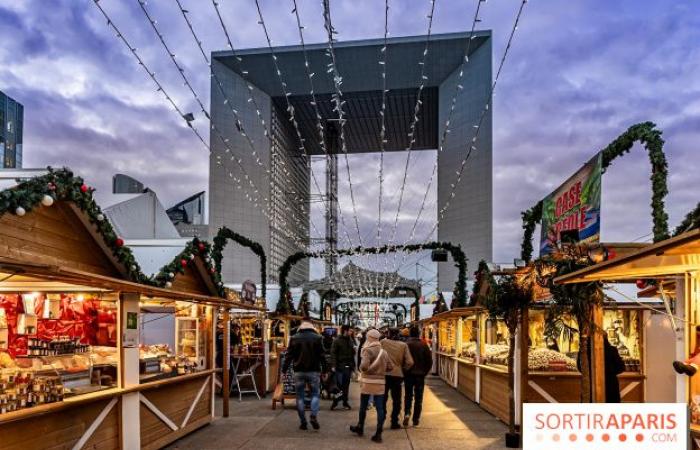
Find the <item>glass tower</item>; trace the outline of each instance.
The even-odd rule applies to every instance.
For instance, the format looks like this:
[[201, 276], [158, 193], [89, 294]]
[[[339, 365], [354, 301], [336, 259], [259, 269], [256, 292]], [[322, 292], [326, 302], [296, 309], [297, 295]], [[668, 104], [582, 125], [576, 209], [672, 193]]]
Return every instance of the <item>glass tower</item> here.
[[23, 123], [23, 105], [17, 102], [0, 91], [0, 168], [22, 168], [22, 163]]

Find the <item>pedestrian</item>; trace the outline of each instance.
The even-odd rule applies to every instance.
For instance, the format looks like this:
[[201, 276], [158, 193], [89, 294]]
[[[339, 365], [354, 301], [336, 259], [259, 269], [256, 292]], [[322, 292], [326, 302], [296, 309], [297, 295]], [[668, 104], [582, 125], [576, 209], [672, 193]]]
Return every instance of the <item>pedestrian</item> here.
[[295, 382], [297, 411], [300, 419], [300, 430], [308, 430], [305, 412], [306, 385], [310, 385], [311, 393], [311, 410], [310, 423], [315, 430], [319, 429], [318, 415], [320, 406], [320, 377], [321, 371], [326, 369], [326, 362], [323, 354], [322, 339], [311, 322], [304, 320], [298, 328], [297, 333], [291, 338], [283, 368], [283, 373], [287, 372], [290, 364], [293, 364]]
[[342, 395], [334, 398], [331, 408], [333, 411], [337, 406], [342, 399], [343, 408], [347, 410], [352, 409], [348, 401], [351, 376], [355, 366], [355, 348], [353, 339], [349, 334], [350, 327], [347, 325], [342, 325], [340, 331], [340, 335], [333, 341], [330, 354], [331, 368], [335, 373], [336, 378], [336, 382], [342, 393]]
[[430, 373], [432, 366], [432, 354], [428, 345], [420, 339], [420, 330], [415, 326], [410, 329], [407, 344], [414, 363], [413, 366], [404, 373], [405, 387], [405, 397], [403, 426], [407, 428], [411, 414], [413, 410], [413, 426], [417, 427], [420, 421], [425, 383], [425, 377]]
[[358, 425], [350, 426], [350, 430], [360, 436], [362, 436], [364, 431], [364, 426], [368, 404], [371, 396], [374, 396], [377, 415], [377, 425], [375, 434], [371, 438], [373, 442], [382, 443], [382, 434], [385, 417], [384, 400], [385, 378], [387, 373], [393, 369], [391, 360], [379, 341], [381, 335], [378, 331], [373, 329], [366, 332], [366, 342], [362, 350], [360, 367], [361, 379], [361, 400], [359, 412]]
[[391, 418], [391, 429], [401, 429], [399, 421], [402, 404], [402, 393], [403, 375], [404, 371], [408, 370], [413, 366], [414, 362], [408, 347], [406, 343], [400, 340], [399, 330], [396, 328], [390, 328], [387, 334], [387, 338], [381, 341], [382, 348], [386, 351], [391, 360], [393, 368], [386, 376], [384, 403], [386, 411], [390, 393], [392, 403]]
[[621, 403], [621, 398], [620, 387], [618, 377], [619, 374], [623, 373], [625, 369], [625, 365], [616, 347], [610, 344], [610, 343], [606, 335], [604, 338], [604, 359], [605, 369], [604, 373], [605, 379], [606, 403]]

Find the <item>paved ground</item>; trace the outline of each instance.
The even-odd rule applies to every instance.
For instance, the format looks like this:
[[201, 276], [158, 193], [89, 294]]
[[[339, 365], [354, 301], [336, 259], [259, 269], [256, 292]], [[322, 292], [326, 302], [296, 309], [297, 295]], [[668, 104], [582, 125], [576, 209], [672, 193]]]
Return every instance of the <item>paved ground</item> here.
[[[348, 432], [348, 426], [357, 422], [357, 406], [359, 402], [359, 389], [355, 382], [352, 386], [352, 411], [329, 411], [330, 402], [322, 400], [319, 431], [302, 431], [298, 429], [298, 417], [292, 404], [283, 409], [272, 410], [270, 397], [261, 401], [249, 397], [240, 403], [233, 397], [231, 403], [231, 416], [225, 419], [220, 418], [210, 425], [172, 444], [169, 449], [193, 449], [204, 450], [227, 449], [283, 450], [288, 449], [322, 449], [389, 448], [398, 450], [421, 449], [502, 449], [506, 428], [502, 423], [438, 379], [432, 377], [427, 383], [424, 401], [423, 416], [419, 427], [399, 430], [384, 430], [382, 446], [369, 441], [368, 432], [363, 439]], [[375, 414], [370, 412], [367, 419], [366, 429], [375, 422]], [[221, 399], [217, 399], [218, 416], [221, 411]]]

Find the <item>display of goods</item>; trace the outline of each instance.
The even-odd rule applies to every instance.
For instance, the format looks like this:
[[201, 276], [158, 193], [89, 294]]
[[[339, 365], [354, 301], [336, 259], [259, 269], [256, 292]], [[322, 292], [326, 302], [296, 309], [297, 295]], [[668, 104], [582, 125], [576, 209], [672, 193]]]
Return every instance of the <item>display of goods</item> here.
[[628, 357], [623, 357], [623, 361], [625, 365], [625, 371], [628, 372], [641, 372], [641, 363], [639, 359]]
[[476, 357], [477, 347], [476, 342], [470, 342], [463, 346], [461, 356], [464, 357], [473, 359]]
[[13, 359], [8, 353], [0, 352], [0, 369], [5, 368], [12, 368], [16, 367], [16, 363]]
[[506, 366], [508, 365], [508, 355], [509, 347], [508, 345], [494, 344], [485, 344], [484, 349], [483, 362], [486, 364]]
[[6, 369], [0, 370], [0, 414], [3, 414], [26, 408], [43, 404], [51, 403], [63, 400], [65, 390], [58, 376], [37, 376], [31, 371], [23, 371]]
[[551, 371], [577, 371], [577, 365], [575, 360], [563, 354], [549, 349], [541, 348], [531, 350], [528, 355], [528, 366], [529, 370]]

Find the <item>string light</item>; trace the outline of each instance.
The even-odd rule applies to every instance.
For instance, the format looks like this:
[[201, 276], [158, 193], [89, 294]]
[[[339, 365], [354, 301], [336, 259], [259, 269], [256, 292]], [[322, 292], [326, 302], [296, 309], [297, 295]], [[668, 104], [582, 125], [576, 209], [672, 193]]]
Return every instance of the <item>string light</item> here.
[[332, 22], [329, 0], [323, 0], [323, 7], [324, 27], [327, 33], [328, 38], [327, 47], [327, 55], [331, 61], [328, 65], [327, 73], [332, 75], [334, 90], [332, 97], [332, 101], [335, 105], [333, 109], [337, 113], [339, 122], [339, 130], [341, 145], [341, 149], [344, 156], [346, 170], [352, 206], [354, 220], [359, 242], [359, 246], [363, 247], [362, 237], [360, 232], [354, 193], [349, 164], [347, 148], [344, 131], [345, 121], [343, 107], [345, 102], [342, 98], [342, 93], [341, 86], [343, 82], [337, 67], [334, 45], [334, 39], [333, 35], [337, 34], [337, 30], [333, 27]]
[[[209, 153], [213, 153], [209, 145], [204, 139], [201, 134], [192, 124], [193, 118], [191, 114], [186, 114], [181, 110], [167, 91], [157, 78], [154, 71], [150, 70], [135, 48], [129, 42], [97, 0], [92, 0], [105, 19], [108, 26], [116, 33], [116, 37], [127, 47], [130, 52], [136, 59], [138, 63], [157, 87], [157, 91], [162, 93], [167, 101], [185, 122]], [[260, 193], [243, 166], [240, 158], [231, 156], [231, 160], [235, 162], [239, 166], [244, 178], [248, 183], [254, 194]], [[253, 203], [255, 207], [259, 207], [259, 198], [251, 195], [247, 190], [243, 189], [246, 199]], [[237, 189], [241, 189], [243, 183], [240, 178], [234, 177], [232, 173], [228, 170], [228, 176], [238, 183]], [[221, 161], [221, 155], [214, 155], [216, 159], [216, 163], [223, 168], [226, 168]], [[260, 211], [270, 220], [270, 216], [264, 208]], [[230, 149], [227, 142], [224, 139], [223, 143], [226, 147], [226, 152], [229, 153]], [[296, 240], [295, 236], [286, 235], [291, 239]], [[168, 51], [171, 56], [172, 52]]]

